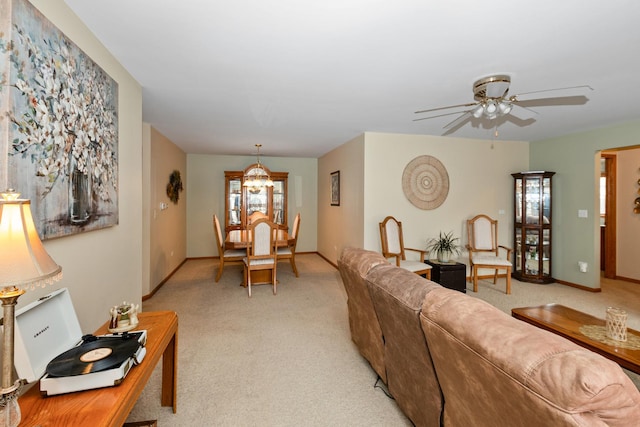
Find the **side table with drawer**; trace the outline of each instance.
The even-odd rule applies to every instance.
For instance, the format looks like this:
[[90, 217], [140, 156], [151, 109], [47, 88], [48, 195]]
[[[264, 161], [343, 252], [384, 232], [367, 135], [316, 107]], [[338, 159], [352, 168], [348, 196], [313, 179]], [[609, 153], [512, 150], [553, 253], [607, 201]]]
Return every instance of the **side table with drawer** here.
[[445, 263], [432, 259], [430, 260], [425, 260], [425, 263], [432, 266], [431, 275], [431, 280], [445, 287], [466, 293], [466, 265], [458, 262], [449, 262]]

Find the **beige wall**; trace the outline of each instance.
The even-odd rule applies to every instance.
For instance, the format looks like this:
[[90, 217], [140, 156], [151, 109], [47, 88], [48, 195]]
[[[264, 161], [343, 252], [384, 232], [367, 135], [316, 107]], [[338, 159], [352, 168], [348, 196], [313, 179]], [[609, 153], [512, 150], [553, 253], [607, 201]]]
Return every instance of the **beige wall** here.
[[108, 319], [108, 308], [125, 300], [138, 303], [141, 299], [142, 265], [142, 142], [142, 88], [133, 78], [115, 59], [71, 11], [63, 0], [32, 0], [33, 4], [90, 57], [104, 69], [119, 84], [119, 145], [118, 149], [119, 165], [119, 224], [109, 228], [46, 241], [44, 246], [57, 263], [62, 266], [64, 276], [62, 280], [46, 288], [27, 292], [18, 302], [18, 308], [60, 287], [68, 287], [83, 331], [92, 332]]
[[[149, 279], [143, 283], [142, 295], [148, 295], [152, 291], [178, 267], [186, 259], [187, 195], [187, 167], [186, 154], [171, 141], [148, 124], [144, 124], [145, 158], [145, 164], [149, 156], [149, 172], [148, 187], [145, 192], [147, 204], [145, 211], [145, 221], [149, 228], [148, 255], [145, 253], [145, 263]], [[180, 193], [178, 203], [171, 202], [166, 192], [166, 187], [169, 181], [169, 177], [174, 170], [179, 170], [184, 190]], [[162, 209], [161, 203], [166, 204], [166, 209]]]
[[[528, 169], [528, 142], [477, 140], [435, 136], [392, 134], [368, 132], [324, 156], [319, 160], [319, 200], [328, 197], [328, 172], [341, 168], [341, 175], [355, 177], [364, 176], [363, 186], [343, 179], [344, 200], [357, 199], [362, 206], [336, 215], [319, 203], [319, 229], [328, 233], [319, 233], [318, 250], [322, 255], [335, 262], [343, 245], [349, 244], [377, 251], [381, 251], [378, 223], [389, 214], [403, 222], [405, 247], [425, 248], [427, 239], [437, 236], [440, 231], [452, 231], [466, 244], [465, 220], [479, 213], [485, 213], [499, 220], [499, 239], [501, 244], [512, 246], [513, 234], [513, 179], [509, 174]], [[430, 155], [439, 159], [444, 165], [449, 175], [450, 187], [448, 197], [441, 206], [433, 210], [421, 210], [410, 203], [404, 194], [402, 187], [402, 174], [407, 164], [419, 155]], [[460, 261], [467, 263], [466, 254], [462, 254]]]
[[[187, 154], [187, 173], [188, 177], [186, 191], [189, 195], [187, 202], [187, 258], [218, 256], [212, 224], [212, 214], [218, 214], [223, 228], [225, 207], [224, 170], [242, 170], [256, 161], [256, 156], [232, 156]], [[296, 214], [301, 213], [301, 222], [297, 247], [298, 252], [315, 251], [317, 246], [317, 160], [309, 158], [262, 157], [261, 162], [273, 172], [288, 172], [288, 223], [291, 225]]]
[[640, 196], [640, 148], [616, 151], [617, 161], [617, 224], [616, 275], [621, 277], [640, 280], [640, 238], [640, 214], [633, 213], [634, 200]]
[[[326, 154], [318, 160], [318, 240], [317, 251], [333, 263], [337, 263], [339, 255], [344, 247], [349, 246], [363, 247], [364, 237], [364, 224], [362, 220], [364, 216], [365, 189], [365, 168], [364, 159], [365, 137], [361, 135]], [[340, 206], [331, 206], [330, 180], [331, 172], [340, 171]]]

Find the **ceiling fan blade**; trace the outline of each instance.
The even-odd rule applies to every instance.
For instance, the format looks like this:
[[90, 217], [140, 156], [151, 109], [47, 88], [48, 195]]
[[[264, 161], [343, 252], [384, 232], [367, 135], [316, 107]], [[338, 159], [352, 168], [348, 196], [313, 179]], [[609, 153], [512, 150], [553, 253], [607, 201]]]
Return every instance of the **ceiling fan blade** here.
[[459, 125], [465, 121], [466, 120], [472, 117], [472, 112], [470, 111], [466, 111], [461, 115], [457, 118], [443, 127], [443, 129], [448, 129], [453, 128]]
[[467, 107], [476, 105], [477, 103], [475, 102], [473, 103], [462, 104], [456, 105], [447, 106], [445, 107], [441, 107], [430, 109], [415, 111], [415, 114], [424, 113], [441, 110], [453, 108]]
[[509, 99], [514, 100], [521, 100], [518, 98], [525, 96], [542, 93], [549, 92], [563, 92], [558, 97], [566, 97], [577, 96], [581, 95], [584, 96], [584, 94], [594, 90], [588, 85], [581, 85], [579, 86], [567, 87], [534, 91], [517, 94], [509, 97]]
[[513, 102], [513, 108], [510, 113], [512, 115], [520, 119], [524, 120], [528, 120], [536, 117], [538, 113], [534, 110], [525, 106], [524, 106], [519, 103]]
[[585, 96], [582, 95], [578, 96], [563, 96], [559, 97], [539, 98], [531, 99], [522, 101], [518, 100], [513, 101], [513, 103], [525, 107], [557, 106], [574, 105], [583, 105], [587, 103], [589, 99]]
[[442, 114], [431, 116], [414, 119], [412, 120], [414, 121], [418, 121], [430, 119], [447, 116], [458, 114], [462, 113], [460, 111], [456, 111], [456, 112]]

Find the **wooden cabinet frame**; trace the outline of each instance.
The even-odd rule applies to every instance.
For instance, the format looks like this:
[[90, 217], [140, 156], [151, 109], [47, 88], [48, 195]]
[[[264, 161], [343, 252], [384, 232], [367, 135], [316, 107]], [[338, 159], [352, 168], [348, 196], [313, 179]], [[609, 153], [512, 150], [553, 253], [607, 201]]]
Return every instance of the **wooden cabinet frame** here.
[[513, 173], [514, 181], [514, 254], [512, 276], [518, 280], [536, 283], [550, 283], [554, 281], [552, 274], [552, 212], [551, 208], [552, 190], [552, 177], [556, 172], [540, 171], [534, 172]]
[[[253, 211], [258, 210], [266, 214], [270, 220], [278, 224], [280, 228], [288, 229], [288, 172], [272, 172], [262, 164], [255, 163], [240, 171], [225, 171], [225, 231], [240, 229], [245, 229], [247, 224], [247, 218]], [[264, 169], [274, 183], [274, 187], [266, 187], [258, 193], [254, 193], [248, 188], [243, 185], [248, 172], [257, 167]]]

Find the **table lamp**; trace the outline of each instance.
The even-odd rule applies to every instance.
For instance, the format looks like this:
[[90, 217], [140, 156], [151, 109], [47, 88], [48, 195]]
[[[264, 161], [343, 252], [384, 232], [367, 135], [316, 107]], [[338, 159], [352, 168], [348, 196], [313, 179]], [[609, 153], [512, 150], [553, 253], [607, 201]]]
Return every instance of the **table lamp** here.
[[20, 423], [21, 415], [17, 399], [24, 380], [18, 379], [13, 383], [14, 355], [14, 334], [15, 308], [18, 298], [28, 290], [40, 286], [45, 286], [62, 278], [62, 269], [47, 253], [36, 231], [31, 212], [29, 200], [19, 199], [19, 194], [10, 189], [0, 194], [0, 296], [3, 312], [2, 377], [0, 394], [0, 427], [16, 426]]

